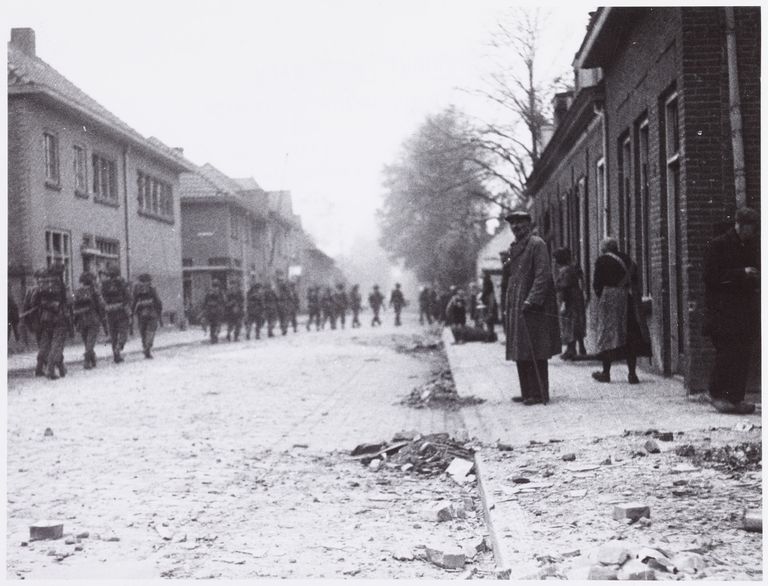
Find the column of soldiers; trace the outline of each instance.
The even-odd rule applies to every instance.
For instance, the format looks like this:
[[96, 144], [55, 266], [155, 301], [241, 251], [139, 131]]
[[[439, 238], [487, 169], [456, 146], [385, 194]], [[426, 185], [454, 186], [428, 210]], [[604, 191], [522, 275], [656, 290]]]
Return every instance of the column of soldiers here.
[[83, 369], [93, 369], [97, 362], [95, 348], [100, 328], [109, 338], [115, 363], [123, 362], [122, 354], [135, 315], [137, 319], [145, 358], [152, 358], [151, 351], [157, 326], [162, 324], [162, 304], [148, 274], [142, 274], [133, 288], [120, 276], [119, 266], [111, 265], [99, 286], [93, 273], [85, 272], [79, 277], [79, 285], [70, 295], [64, 279], [64, 265], [54, 263], [51, 267], [34, 272], [35, 282], [25, 295], [20, 316], [28, 331], [34, 332], [38, 347], [35, 375], [53, 380], [66, 376], [67, 370], [64, 362], [63, 351], [67, 338], [74, 338], [75, 330], [79, 331], [84, 347]]
[[[246, 339], [250, 340], [252, 330], [255, 339], [261, 339], [262, 328], [266, 327], [267, 337], [275, 337], [277, 327], [284, 337], [292, 327], [294, 334], [298, 331], [297, 318], [300, 304], [296, 283], [278, 277], [275, 284], [263, 283], [253, 279], [243, 299], [239, 283], [234, 283], [228, 292], [223, 292], [221, 283], [215, 278], [203, 301], [203, 315], [212, 343], [217, 343], [223, 321], [227, 324], [227, 340], [238, 340], [241, 328], [244, 324]], [[336, 287], [313, 285], [307, 290], [307, 302], [308, 318], [304, 328], [309, 332], [314, 325], [315, 331], [324, 330], [327, 326], [332, 330], [346, 327], [348, 311], [351, 311], [351, 328], [361, 328], [360, 316], [363, 306], [359, 285], [355, 285], [347, 292], [344, 284], [340, 283]], [[371, 325], [381, 325], [380, 312], [385, 305], [385, 298], [379, 290], [379, 286], [375, 284], [368, 298], [369, 305], [373, 313]], [[400, 311], [407, 304], [398, 283], [390, 296], [389, 306], [395, 308], [395, 325], [400, 325]]]

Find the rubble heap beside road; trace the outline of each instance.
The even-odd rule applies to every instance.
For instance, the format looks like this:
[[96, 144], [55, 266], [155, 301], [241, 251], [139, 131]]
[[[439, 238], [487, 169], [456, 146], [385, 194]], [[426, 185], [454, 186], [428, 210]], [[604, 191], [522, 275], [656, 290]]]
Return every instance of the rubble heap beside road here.
[[383, 442], [375, 444], [361, 444], [351, 451], [350, 455], [375, 471], [382, 467], [401, 470], [406, 473], [413, 473], [428, 476], [435, 476], [445, 473], [456, 460], [470, 463], [463, 476], [469, 476], [474, 450], [469, 441], [462, 442], [451, 437], [446, 433], [439, 433], [423, 436], [416, 432], [395, 434], [391, 442]]
[[459, 397], [449, 366], [442, 368], [426, 383], [413, 389], [410, 394], [402, 400], [401, 404], [417, 408], [434, 408], [454, 410], [466, 405], [476, 405], [484, 402], [484, 400], [474, 396]]

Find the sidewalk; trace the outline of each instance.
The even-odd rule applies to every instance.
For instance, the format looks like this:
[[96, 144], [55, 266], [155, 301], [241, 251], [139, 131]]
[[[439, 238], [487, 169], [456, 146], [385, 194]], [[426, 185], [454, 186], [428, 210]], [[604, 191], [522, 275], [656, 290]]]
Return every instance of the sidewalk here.
[[[458, 394], [462, 396], [474, 395], [485, 400], [482, 404], [461, 408], [467, 432], [485, 442], [499, 441], [512, 445], [526, 445], [530, 440], [569, 439], [584, 437], [604, 437], [623, 434], [624, 430], [669, 429], [680, 431], [713, 427], [732, 427], [737, 421], [748, 420], [760, 426], [761, 408], [760, 402], [754, 415], [741, 417], [719, 413], [698, 397], [689, 399], [681, 381], [641, 371], [639, 386], [626, 383], [627, 371], [623, 363], [615, 365], [612, 371], [613, 382], [606, 384], [598, 383], [591, 378], [591, 372], [601, 368], [594, 362], [567, 362], [555, 357], [549, 360], [550, 400], [548, 405], [525, 406], [511, 401], [512, 397], [520, 395], [515, 362], [505, 361], [503, 345], [478, 343], [454, 345], [448, 329], [442, 335]], [[749, 397], [758, 401], [761, 397]]]
[[[652, 503], [655, 525], [670, 534], [688, 535], [675, 522], [687, 527], [688, 517], [677, 509], [689, 505], [695, 513], [698, 501], [689, 502], [668, 498], [674, 477], [669, 476], [668, 467], [657, 464], [678, 444], [664, 444], [659, 459], [641, 458], [642, 462], [602, 462], [597, 466], [595, 456], [621, 440], [624, 430], [642, 432], [651, 429], [674, 432], [676, 437], [696, 436], [695, 430], [733, 429], [737, 424], [752, 423], [756, 428], [736, 441], [753, 440], [760, 437], [761, 404], [752, 416], [721, 415], [699, 397], [689, 399], [681, 381], [641, 372], [639, 385], [628, 385], [626, 365], [614, 366], [611, 384], [596, 383], [590, 374], [600, 366], [589, 362], [566, 362], [556, 357], [549, 362], [550, 404], [526, 407], [510, 400], [519, 393], [515, 363], [505, 361], [503, 345], [475, 343], [454, 345], [449, 330], [444, 330], [443, 339], [459, 396], [485, 398], [485, 403], [460, 410], [467, 433], [489, 446], [476, 451], [475, 462], [479, 488], [497, 567], [508, 572], [511, 579], [529, 579], [542, 577], [541, 554], [551, 555], [563, 566], [568, 566], [561, 552], [580, 551], [599, 545], [630, 529], [611, 520], [610, 503], [639, 499]], [[759, 552], [760, 534], [745, 536], [738, 522], [719, 520], [722, 540], [742, 547], [721, 546], [724, 558]], [[720, 497], [729, 504], [715, 505], [717, 515], [740, 511], [759, 502], [761, 492], [723, 484]], [[540, 485], [529, 499], [512, 493], [510, 477], [529, 474]], [[579, 452], [576, 468], [587, 463], [583, 473], [567, 471], [557, 450]], [[759, 555], [750, 555], [748, 564], [750, 576], [759, 576]], [[493, 449], [496, 441], [514, 446], [512, 452]], [[541, 467], [552, 466], [548, 478], [541, 474]], [[706, 532], [717, 522], [705, 518]], [[644, 533], [631, 534], [633, 539], [644, 539]], [[702, 529], [689, 525], [693, 534]]]
[[[154, 343], [154, 350], [185, 345], [201, 344], [207, 341], [207, 337], [199, 326], [193, 326], [186, 330], [179, 330], [175, 327], [161, 328], [157, 331]], [[33, 343], [29, 346], [33, 349], [26, 352], [7, 355], [7, 376], [18, 376], [33, 373], [36, 363], [37, 351]], [[64, 360], [66, 365], [75, 364], [82, 364], [83, 356], [83, 343], [68, 343], [64, 350]], [[95, 348], [96, 355], [99, 360], [112, 359], [112, 350], [108, 339], [102, 332]], [[133, 354], [142, 352], [141, 340], [138, 335], [129, 336], [123, 354]], [[80, 336], [76, 332], [76, 340], [80, 340]]]

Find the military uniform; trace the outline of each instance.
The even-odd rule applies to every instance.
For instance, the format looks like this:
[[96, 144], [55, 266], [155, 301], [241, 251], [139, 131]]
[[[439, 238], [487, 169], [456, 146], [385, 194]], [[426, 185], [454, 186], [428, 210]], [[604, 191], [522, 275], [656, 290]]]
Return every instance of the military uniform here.
[[81, 285], [74, 292], [73, 312], [75, 325], [81, 336], [84, 346], [84, 361], [83, 365], [85, 369], [90, 369], [96, 366], [96, 355], [94, 350], [100, 327], [107, 331], [106, 315], [104, 303], [95, 286], [95, 277], [90, 273], [83, 273], [80, 278]]
[[432, 313], [430, 305], [431, 295], [431, 290], [425, 287], [419, 294], [419, 323], [423, 325], [425, 317], [430, 326], [432, 323]]
[[62, 377], [67, 373], [63, 363], [63, 349], [67, 335], [71, 328], [70, 314], [71, 310], [70, 301], [60, 271], [52, 267], [40, 280], [31, 300], [31, 305], [39, 310], [39, 347], [36, 374], [41, 371], [50, 379], [54, 380], [58, 378], [56, 371], [57, 366]]
[[[40, 312], [39, 307], [33, 304], [33, 300], [42, 280], [46, 277], [46, 270], [41, 270], [34, 271], [34, 282], [25, 292], [22, 304], [22, 313], [21, 315], [25, 333], [32, 332], [35, 336], [36, 343], [39, 347], [40, 339], [40, 322], [39, 324]], [[44, 368], [39, 363], [35, 373], [37, 376], [44, 376]]]
[[151, 351], [153, 345], [155, 333], [162, 314], [162, 303], [155, 288], [151, 285], [151, 277], [147, 274], [143, 274], [138, 277], [138, 283], [134, 286], [133, 293], [133, 302], [132, 313], [137, 316], [143, 351], [146, 358], [152, 358]]
[[321, 303], [322, 317], [322, 324], [324, 329], [326, 321], [330, 321], [331, 329], [336, 330], [336, 319], [334, 298], [333, 293], [330, 287], [326, 287], [322, 294], [320, 299]]
[[362, 306], [362, 298], [360, 294], [358, 285], [354, 285], [350, 292], [350, 306], [352, 313], [352, 324], [351, 324], [353, 328], [358, 328], [362, 325], [359, 320], [359, 314], [361, 310]]
[[298, 325], [297, 320], [298, 310], [299, 312], [300, 301], [296, 285], [296, 284], [292, 282], [288, 284], [289, 302], [289, 314], [288, 312], [289, 322], [293, 328], [294, 333], [296, 333]]
[[402, 308], [405, 304], [405, 301], [402, 292], [399, 287], [399, 284], [397, 284], [395, 289], [391, 293], [389, 305], [394, 308], [395, 312], [395, 326], [400, 326], [401, 322], [400, 317]]
[[129, 285], [120, 277], [118, 268], [111, 268], [108, 273], [108, 277], [101, 283], [101, 295], [105, 304], [107, 321], [113, 354], [114, 362], [119, 363], [123, 361], [121, 354], [127, 339], [130, 322], [131, 310], [131, 302]]
[[227, 332], [226, 337], [227, 341], [231, 340], [234, 333], [234, 340], [238, 342], [242, 324], [244, 309], [244, 297], [239, 284], [227, 291], [225, 298], [225, 314], [227, 325]]
[[336, 292], [333, 295], [333, 300], [336, 316], [339, 320], [341, 328], [345, 329], [346, 313], [349, 303], [348, 297], [343, 284], [338, 284]]
[[384, 302], [384, 297], [379, 290], [378, 286], [374, 286], [373, 290], [370, 294], [368, 300], [373, 313], [373, 317], [372, 319], [371, 326], [382, 325], [379, 315], [380, 310]]
[[290, 312], [291, 298], [289, 289], [287, 283], [279, 279], [276, 290], [277, 306], [277, 315], [281, 332], [283, 336], [287, 335]]
[[264, 295], [262, 289], [261, 283], [255, 282], [249, 289], [246, 296], [247, 304], [245, 327], [246, 339], [250, 339], [251, 326], [253, 325], [255, 330], [255, 339], [260, 339], [260, 333], [264, 320]]
[[307, 301], [309, 317], [306, 326], [308, 332], [312, 323], [314, 322], [316, 326], [316, 331], [319, 331], [321, 325], [320, 296], [319, 287], [310, 287], [307, 293]]
[[212, 344], [218, 343], [218, 338], [225, 311], [225, 297], [221, 289], [218, 280], [213, 280], [211, 289], [206, 294], [203, 301], [203, 309], [208, 326], [210, 335], [210, 340]]
[[271, 284], [267, 284], [264, 294], [264, 304], [266, 316], [268, 333], [268, 337], [273, 337], [274, 335], [273, 331], [275, 323], [279, 315], [279, 303], [278, 296]]

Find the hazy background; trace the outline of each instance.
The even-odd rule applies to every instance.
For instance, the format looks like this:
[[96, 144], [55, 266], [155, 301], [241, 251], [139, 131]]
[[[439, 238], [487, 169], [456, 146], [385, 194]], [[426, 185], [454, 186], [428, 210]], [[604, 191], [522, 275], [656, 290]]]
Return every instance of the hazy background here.
[[[489, 32], [513, 3], [496, 0], [376, 0], [186, 1], [166, 0], [119, 2], [14, 0], [5, 4], [4, 17], [6, 42], [13, 26], [34, 28], [39, 56], [144, 136], [156, 136], [170, 146], [182, 146], [188, 159], [199, 165], [209, 162], [233, 177], [253, 176], [264, 189], [290, 189], [304, 226], [324, 251], [350, 265], [359, 254], [376, 257], [377, 229], [374, 213], [381, 203], [381, 167], [396, 158], [401, 142], [429, 115], [453, 103], [475, 116], [490, 117], [496, 115], [486, 102], [459, 89], [479, 87], [483, 76], [495, 67], [488, 55]], [[567, 69], [583, 37], [591, 4], [538, 3], [549, 22], [542, 41], [541, 68], [553, 77]]]

